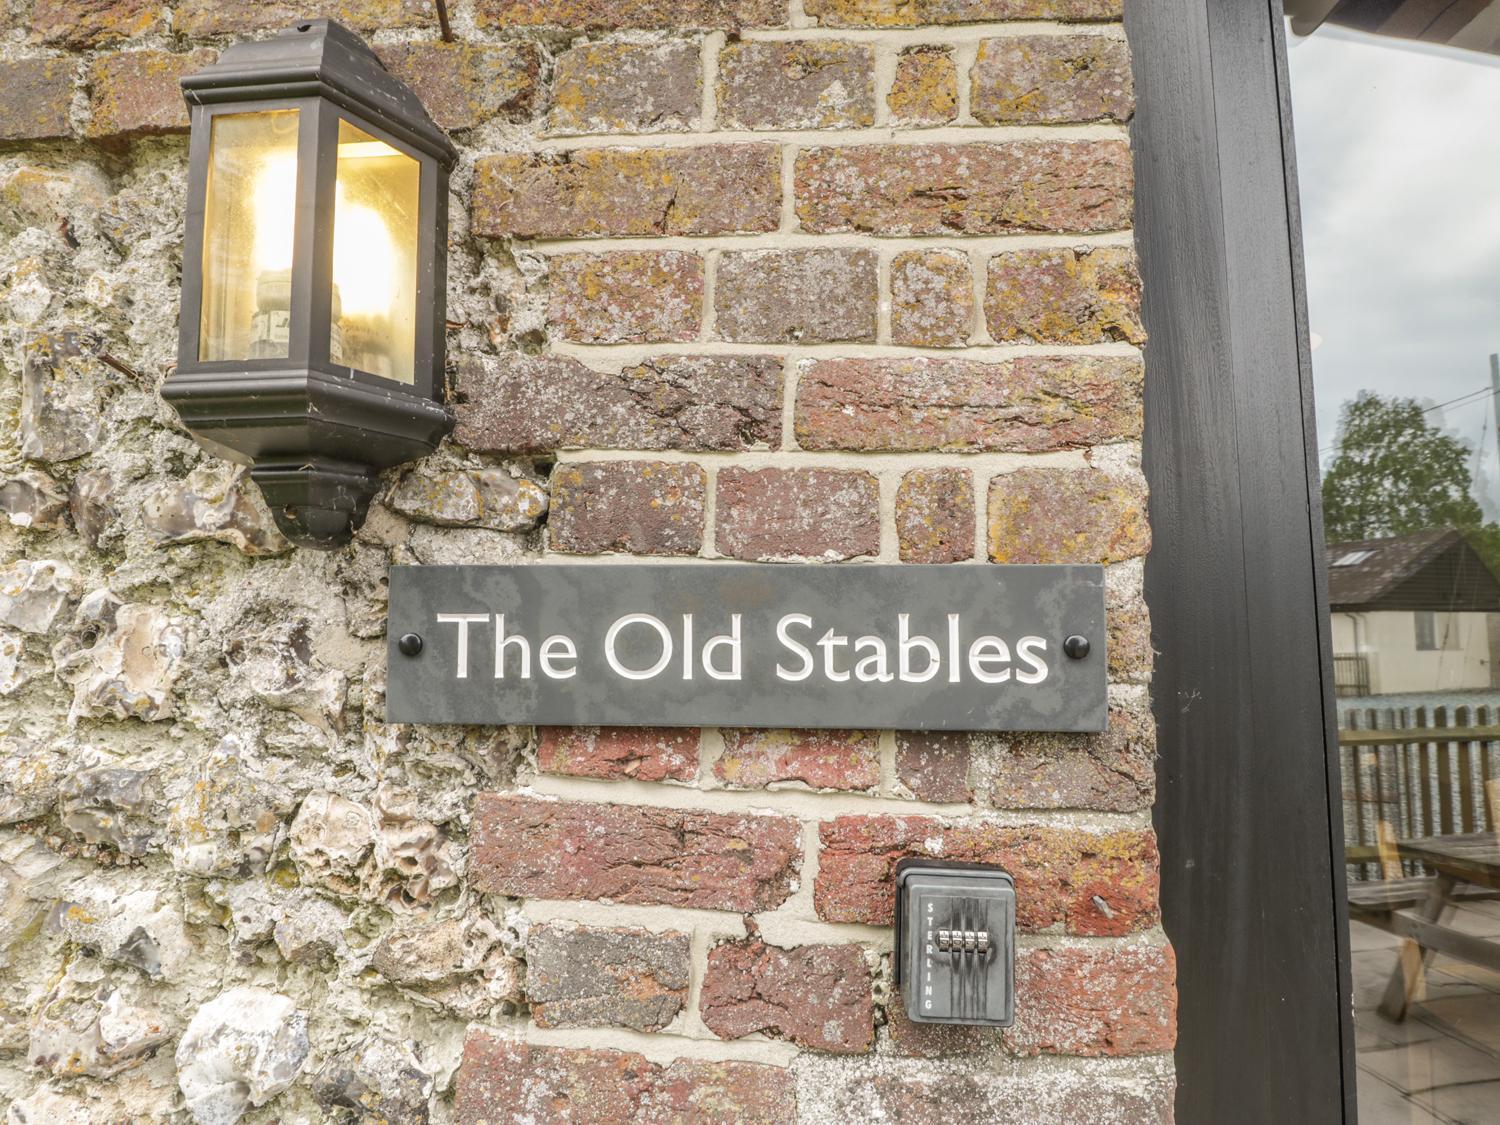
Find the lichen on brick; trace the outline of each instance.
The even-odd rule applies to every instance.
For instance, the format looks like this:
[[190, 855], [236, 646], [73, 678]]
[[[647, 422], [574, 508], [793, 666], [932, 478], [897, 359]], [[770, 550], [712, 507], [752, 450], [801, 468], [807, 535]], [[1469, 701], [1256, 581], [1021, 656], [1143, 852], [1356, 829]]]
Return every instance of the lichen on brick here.
[[956, 119], [958, 104], [958, 82], [957, 69], [951, 49], [936, 47], [921, 46], [904, 48], [898, 57], [896, 71], [886, 100], [893, 120], [907, 126], [934, 126], [948, 123]]
[[874, 123], [874, 52], [870, 45], [808, 40], [785, 42], [750, 41], [731, 44], [719, 54], [717, 95], [720, 128], [785, 129], [855, 128]]

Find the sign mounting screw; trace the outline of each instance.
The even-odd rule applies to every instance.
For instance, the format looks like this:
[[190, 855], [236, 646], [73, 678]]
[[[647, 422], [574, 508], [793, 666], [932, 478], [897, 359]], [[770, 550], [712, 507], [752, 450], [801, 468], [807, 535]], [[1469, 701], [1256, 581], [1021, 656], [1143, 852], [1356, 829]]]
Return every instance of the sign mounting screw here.
[[1081, 660], [1087, 657], [1091, 650], [1091, 643], [1087, 638], [1081, 635], [1074, 634], [1067, 637], [1063, 643], [1064, 653], [1073, 660]]
[[408, 657], [415, 657], [422, 651], [424, 643], [422, 637], [415, 633], [406, 633], [400, 637], [397, 643], [397, 647], [400, 653]]

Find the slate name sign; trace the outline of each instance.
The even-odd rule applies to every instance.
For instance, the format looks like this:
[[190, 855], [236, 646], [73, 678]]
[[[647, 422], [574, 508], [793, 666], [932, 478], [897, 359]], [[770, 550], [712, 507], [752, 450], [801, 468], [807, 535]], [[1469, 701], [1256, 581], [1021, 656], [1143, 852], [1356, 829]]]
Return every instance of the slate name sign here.
[[[416, 566], [391, 568], [389, 592], [387, 719], [412, 723], [768, 727], [924, 730], [1103, 730], [1106, 722], [1106, 668], [1103, 570], [1098, 566], [666, 564], [571, 563], [516, 566]], [[1088, 639], [1087, 655], [1068, 656], [1063, 643], [1070, 636]]]

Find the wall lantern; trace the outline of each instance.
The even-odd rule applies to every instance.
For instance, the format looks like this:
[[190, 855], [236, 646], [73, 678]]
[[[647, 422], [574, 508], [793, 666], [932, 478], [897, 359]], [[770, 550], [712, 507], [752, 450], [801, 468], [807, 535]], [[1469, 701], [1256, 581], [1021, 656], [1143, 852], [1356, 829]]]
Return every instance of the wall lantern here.
[[334, 22], [306, 21], [269, 39], [229, 47], [215, 64], [180, 81], [192, 112], [178, 363], [161, 390], [200, 444], [220, 455], [249, 465], [284, 534], [300, 545], [327, 548], [346, 543], [362, 522], [382, 468], [429, 454], [454, 425], [443, 394], [448, 179], [457, 152], [409, 88], [391, 75], [362, 40]]

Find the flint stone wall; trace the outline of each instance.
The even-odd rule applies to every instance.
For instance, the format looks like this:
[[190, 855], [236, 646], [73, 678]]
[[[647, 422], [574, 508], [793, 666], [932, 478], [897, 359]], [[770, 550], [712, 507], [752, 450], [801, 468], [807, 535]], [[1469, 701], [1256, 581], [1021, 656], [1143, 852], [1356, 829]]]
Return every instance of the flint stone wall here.
[[[15, 0], [0, 38], [0, 1093], [11, 1122], [978, 1121], [1128, 1123], [1170, 1120], [1176, 985], [1156, 902], [1149, 624], [1139, 584], [1149, 537], [1139, 459], [1143, 337], [1132, 245], [1129, 64], [1117, 0], [455, 0], [448, 44], [428, 0], [351, 0], [331, 6], [224, 0]], [[385, 575], [390, 564], [502, 562], [599, 555], [763, 561], [1108, 564], [1111, 725], [1101, 736], [403, 727], [383, 722]], [[427, 461], [395, 470], [353, 545], [328, 554], [290, 549], [240, 469], [201, 452], [157, 395], [175, 350], [187, 143], [177, 79], [231, 42], [323, 13], [363, 32], [460, 145], [451, 203], [448, 357], [459, 431]], [[1018, 1024], [1005, 1033], [912, 1026], [891, 983], [891, 867], [907, 854], [1005, 863], [1019, 885]]]

